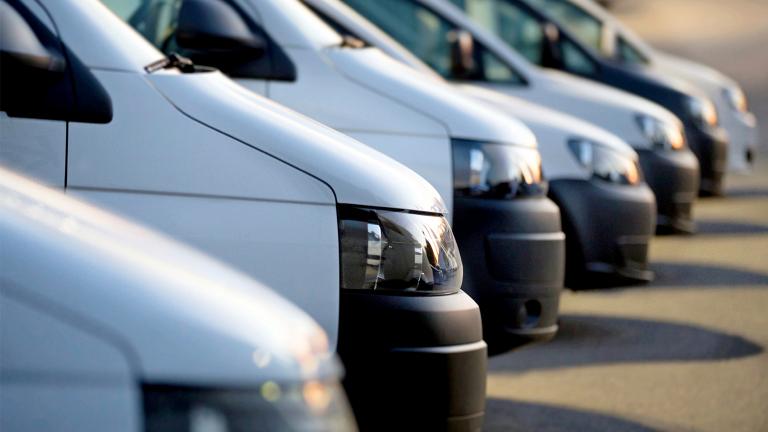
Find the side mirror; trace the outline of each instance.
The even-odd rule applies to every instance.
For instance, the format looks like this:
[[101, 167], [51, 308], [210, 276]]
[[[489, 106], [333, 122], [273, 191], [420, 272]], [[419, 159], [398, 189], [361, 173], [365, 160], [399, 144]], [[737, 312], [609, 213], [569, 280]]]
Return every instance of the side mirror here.
[[0, 4], [0, 64], [2, 68], [3, 80], [21, 79], [17, 82], [22, 82], [32, 74], [37, 78], [41, 76], [58, 76], [66, 70], [66, 62], [62, 56], [49, 50], [42, 44], [28, 24], [13, 7], [4, 2]]
[[0, 110], [12, 117], [34, 118], [60, 120], [68, 117], [71, 107], [71, 89], [65, 72], [67, 65], [62, 54], [46, 47], [29, 24], [16, 9], [5, 2], [0, 2]]
[[543, 27], [544, 42], [542, 46], [542, 67], [559, 68], [562, 66], [562, 57], [560, 47], [560, 32], [556, 25], [550, 22], [546, 22]]
[[476, 68], [474, 56], [474, 40], [472, 35], [468, 31], [459, 29], [449, 33], [448, 37], [451, 49], [451, 73], [454, 78], [461, 79], [469, 78], [475, 72]]
[[243, 63], [249, 62], [264, 54], [267, 47], [267, 43], [264, 38], [253, 32], [241, 16], [233, 7], [221, 0], [185, 0], [179, 12], [175, 40], [182, 53], [197, 63], [216, 67], [226, 70]]

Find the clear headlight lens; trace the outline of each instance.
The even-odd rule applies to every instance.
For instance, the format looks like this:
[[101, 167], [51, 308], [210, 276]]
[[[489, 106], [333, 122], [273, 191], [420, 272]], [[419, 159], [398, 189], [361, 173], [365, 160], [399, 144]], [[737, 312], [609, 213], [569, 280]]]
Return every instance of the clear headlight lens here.
[[664, 150], [682, 150], [685, 146], [685, 139], [683, 133], [678, 126], [664, 122], [660, 120], [650, 116], [640, 114], [636, 116], [638, 124], [642, 133], [650, 142], [654, 148]]
[[749, 108], [747, 99], [745, 94], [740, 87], [730, 87], [723, 90], [725, 97], [729, 102], [732, 108], [738, 112], [747, 113]]
[[345, 396], [338, 384], [318, 381], [308, 381], [291, 385], [283, 385], [273, 381], [266, 381], [259, 388], [241, 389], [226, 389], [163, 385], [142, 385], [142, 391], [146, 432], [180, 431], [185, 432], [212, 431], [237, 432], [270, 431], [337, 431], [352, 432], [357, 430]]
[[339, 227], [341, 243], [341, 285], [343, 289], [356, 290], [368, 290], [376, 292], [440, 294], [458, 291], [461, 287], [463, 272], [460, 254], [448, 221], [443, 216], [416, 214], [349, 206], [339, 206]]
[[712, 102], [708, 99], [694, 97], [690, 97], [687, 102], [689, 114], [697, 125], [698, 126], [703, 129], [708, 129], [718, 125], [718, 116], [716, 108]]
[[605, 146], [599, 145], [587, 140], [578, 138], [569, 140], [568, 145], [570, 149], [580, 164], [591, 172], [593, 177], [605, 181], [618, 184], [634, 185], [639, 184], [642, 180], [642, 176], [640, 168], [635, 160], [625, 155], [615, 151]]
[[543, 177], [541, 159], [538, 149], [518, 147], [504, 144], [486, 143], [477, 141], [460, 139], [453, 139], [454, 187], [454, 195], [496, 199], [508, 199], [524, 196], [541, 196], [546, 195], [548, 186]]

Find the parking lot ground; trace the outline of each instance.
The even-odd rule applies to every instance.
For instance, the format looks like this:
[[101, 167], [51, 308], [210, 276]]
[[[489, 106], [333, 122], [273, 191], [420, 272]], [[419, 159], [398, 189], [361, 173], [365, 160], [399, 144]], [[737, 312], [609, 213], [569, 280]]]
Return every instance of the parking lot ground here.
[[486, 430], [574, 431], [585, 430], [614, 431], [768, 431], [768, 252], [768, 162], [763, 158], [754, 176], [732, 182], [729, 197], [703, 200], [698, 207], [699, 234], [690, 237], [657, 237], [651, 250], [657, 277], [652, 284], [609, 290], [564, 292], [562, 306], [561, 332], [553, 342], [493, 358], [490, 365]]
[[[561, 333], [551, 343], [532, 347], [493, 358], [490, 363], [486, 431], [768, 431], [768, 152], [762, 147], [753, 174], [729, 176], [726, 197], [699, 200], [695, 211], [699, 229], [695, 236], [668, 236], [655, 238], [650, 251], [657, 279], [650, 284], [607, 290], [565, 292], [562, 299]], [[731, 2], [708, 0], [623, 0], [616, 12], [624, 13], [641, 34], [673, 51], [707, 62], [737, 78], [744, 86], [763, 127], [763, 138], [768, 134], [768, 30], [768, 0], [735, 0]], [[717, 23], [712, 15], [722, 12], [724, 7], [738, 8], [738, 13], [728, 12], [728, 28], [669, 25], [669, 13], [694, 10], [698, 22]], [[762, 21], [749, 20], [760, 11]], [[743, 19], [741, 26], [729, 24], [735, 19]], [[700, 31], [700, 37], [691, 34], [692, 30]]]

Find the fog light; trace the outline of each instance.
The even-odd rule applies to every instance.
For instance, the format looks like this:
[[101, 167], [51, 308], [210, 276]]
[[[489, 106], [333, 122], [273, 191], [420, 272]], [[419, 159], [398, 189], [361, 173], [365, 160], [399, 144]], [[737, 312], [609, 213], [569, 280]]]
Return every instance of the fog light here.
[[522, 328], [532, 328], [536, 327], [541, 317], [542, 306], [537, 300], [528, 300], [518, 308], [516, 316], [516, 325]]

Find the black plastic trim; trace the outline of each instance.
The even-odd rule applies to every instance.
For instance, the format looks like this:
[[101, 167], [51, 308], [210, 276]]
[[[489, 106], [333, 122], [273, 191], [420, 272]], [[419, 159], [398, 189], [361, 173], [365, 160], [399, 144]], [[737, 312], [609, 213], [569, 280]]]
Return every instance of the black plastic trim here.
[[[210, 65], [221, 69], [224, 73], [233, 78], [244, 78], [291, 82], [297, 80], [297, 69], [283, 48], [268, 34], [264, 28], [253, 20], [250, 15], [243, 10], [241, 6], [230, 0], [221, 0], [234, 9], [254, 34], [264, 41], [264, 51], [250, 60], [246, 59], [235, 59], [224, 64]], [[180, 49], [181, 54], [190, 56], [194, 61], [195, 57]]]
[[484, 410], [487, 357], [486, 345], [482, 340], [482, 328], [479, 308], [471, 298], [462, 292], [444, 296], [416, 297], [363, 295], [351, 292], [341, 292], [338, 351], [346, 369], [344, 385], [362, 430], [447, 430], [455, 426], [481, 424]]
[[0, 110], [5, 111], [9, 117], [14, 117], [95, 123], [110, 123], [113, 115], [111, 101], [106, 91], [93, 74], [61, 40], [18, 0], [6, 0], [26, 22], [42, 44], [53, 56], [58, 57], [64, 62], [64, 68], [62, 72], [50, 71], [42, 71], [32, 72], [25, 76], [17, 76], [9, 69], [13, 64], [12, 59], [0, 59], [3, 71], [0, 75]]
[[559, 179], [550, 182], [550, 196], [560, 207], [566, 239], [566, 286], [573, 288], [589, 288], [625, 284], [629, 282], [645, 282], [653, 279], [653, 274], [648, 268], [648, 247], [655, 230], [656, 201], [652, 191], [646, 184], [632, 186], [616, 185], [597, 180]]
[[695, 223], [693, 219], [693, 208], [699, 191], [699, 164], [697, 158], [688, 148], [679, 151], [637, 150], [642, 168], [646, 181], [655, 194], [657, 205], [657, 233], [693, 233], [695, 229]]
[[[555, 334], [561, 293], [565, 269], [565, 238], [561, 228], [560, 211], [552, 201], [544, 197], [507, 200], [486, 200], [454, 196], [453, 228], [464, 263], [464, 280], [462, 288], [478, 302], [482, 311], [484, 335], [491, 354], [497, 354], [532, 343], [549, 339]], [[535, 332], [531, 329], [547, 329], [547, 331]]]
[[718, 196], [723, 194], [724, 181], [727, 168], [728, 148], [730, 144], [728, 134], [721, 126], [708, 131], [703, 131], [695, 127], [686, 127], [686, 133], [691, 149], [698, 158], [700, 166], [700, 175], [699, 194], [702, 196]]

